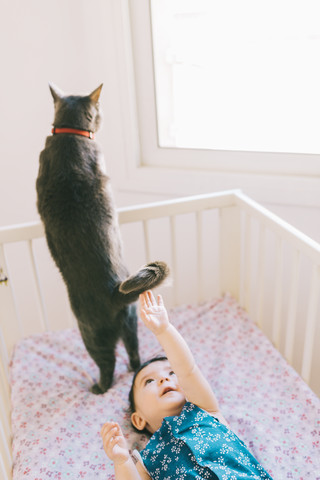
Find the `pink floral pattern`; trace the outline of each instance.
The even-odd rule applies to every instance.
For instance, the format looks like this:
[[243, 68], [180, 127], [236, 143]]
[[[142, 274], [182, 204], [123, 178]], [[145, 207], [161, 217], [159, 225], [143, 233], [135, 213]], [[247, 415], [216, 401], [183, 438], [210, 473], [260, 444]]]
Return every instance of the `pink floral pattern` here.
[[[187, 341], [219, 399], [221, 409], [235, 433], [244, 441], [257, 459], [274, 479], [320, 480], [320, 401], [247, 316], [234, 299], [227, 297], [195, 306], [182, 306], [171, 310], [170, 317]], [[16, 345], [11, 364], [13, 451], [14, 461], [13, 478], [36, 480], [59, 479], [114, 479], [113, 467], [103, 450], [99, 431], [105, 420], [114, 420], [121, 424], [131, 447], [141, 449], [146, 444], [146, 438], [134, 432], [130, 425], [127, 397], [133, 375], [128, 370], [127, 356], [122, 343], [117, 347], [117, 362], [113, 387], [106, 393], [98, 397], [90, 393], [89, 388], [97, 379], [98, 369], [87, 353], [77, 328], [43, 333], [25, 339]], [[162, 351], [151, 333], [140, 324], [139, 329], [141, 355], [144, 360]]]

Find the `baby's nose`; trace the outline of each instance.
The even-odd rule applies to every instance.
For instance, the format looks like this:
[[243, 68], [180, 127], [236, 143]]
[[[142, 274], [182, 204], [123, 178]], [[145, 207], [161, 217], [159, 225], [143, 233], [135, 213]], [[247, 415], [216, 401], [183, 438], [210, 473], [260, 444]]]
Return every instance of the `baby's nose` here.
[[160, 383], [161, 384], [166, 381], [169, 381], [168, 377], [164, 376], [166, 377], [161, 377], [160, 380], [159, 384]]

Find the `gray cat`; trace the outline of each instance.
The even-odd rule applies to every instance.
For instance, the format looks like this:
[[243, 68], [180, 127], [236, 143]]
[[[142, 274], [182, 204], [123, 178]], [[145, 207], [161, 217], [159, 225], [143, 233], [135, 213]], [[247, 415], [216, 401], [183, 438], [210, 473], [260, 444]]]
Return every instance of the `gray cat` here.
[[40, 156], [40, 166], [36, 183], [38, 211], [44, 224], [47, 242], [53, 258], [60, 270], [67, 287], [71, 306], [76, 317], [83, 340], [88, 352], [100, 369], [100, 381], [91, 388], [92, 393], [99, 394], [104, 392], [111, 386], [115, 364], [115, 348], [119, 338], [123, 340], [128, 354], [131, 368], [136, 369], [140, 364], [138, 348], [136, 307], [132, 304], [144, 290], [153, 288], [160, 284], [168, 274], [168, 266], [163, 262], [151, 263], [140, 269], [135, 275], [129, 276], [123, 260], [121, 238], [109, 179], [102, 170], [101, 163], [102, 155], [98, 145], [94, 140], [94, 134], [101, 124], [101, 114], [99, 108], [99, 99], [102, 85], [87, 96], [66, 96], [56, 87], [49, 85], [54, 100], [55, 114], [53, 135], [47, 137], [45, 147]]

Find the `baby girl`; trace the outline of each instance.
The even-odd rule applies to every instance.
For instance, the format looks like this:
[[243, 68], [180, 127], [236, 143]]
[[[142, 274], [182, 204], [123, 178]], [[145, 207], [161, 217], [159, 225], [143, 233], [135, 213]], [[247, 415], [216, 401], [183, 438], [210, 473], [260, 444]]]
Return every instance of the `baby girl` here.
[[147, 291], [140, 295], [140, 314], [144, 323], [154, 334], [165, 352], [166, 356], [154, 358], [142, 365], [134, 376], [129, 398], [132, 412], [131, 419], [133, 427], [139, 431], [146, 431], [151, 437], [145, 448], [140, 454], [135, 450], [131, 457], [126, 441], [119, 425], [114, 422], [106, 422], [101, 431], [105, 453], [114, 462], [115, 476], [117, 480], [154, 479], [152, 480], [209, 479], [235, 480], [242, 479], [272, 479], [249, 451], [246, 446], [229, 427], [219, 408], [218, 402], [208, 382], [201, 372], [188, 346], [180, 334], [170, 322], [161, 295], [156, 301], [151, 291]]

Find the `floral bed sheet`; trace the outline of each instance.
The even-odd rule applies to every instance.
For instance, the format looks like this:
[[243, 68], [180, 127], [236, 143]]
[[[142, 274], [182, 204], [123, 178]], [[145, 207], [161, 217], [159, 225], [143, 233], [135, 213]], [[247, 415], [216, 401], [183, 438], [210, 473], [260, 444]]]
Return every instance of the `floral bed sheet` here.
[[[214, 389], [222, 411], [235, 433], [244, 441], [255, 456], [274, 479], [320, 480], [320, 400], [281, 356], [259, 329], [255, 326], [233, 298], [225, 297], [198, 305], [184, 305], [169, 311], [172, 321], [190, 345], [196, 359]], [[118, 344], [115, 376], [112, 388], [103, 395], [97, 396], [90, 393], [90, 387], [97, 379], [98, 369], [87, 353], [77, 328], [62, 331], [37, 334], [23, 340], [15, 346], [10, 368], [12, 395], [13, 458], [14, 462], [13, 479], [45, 480], [50, 479], [114, 479], [113, 467], [103, 450], [100, 435], [101, 426], [107, 419], [121, 423], [131, 449], [142, 449], [148, 439], [131, 430], [127, 399], [133, 373], [128, 371], [128, 360], [123, 344]], [[162, 351], [156, 341], [143, 325], [139, 323], [140, 352], [143, 361]]]

